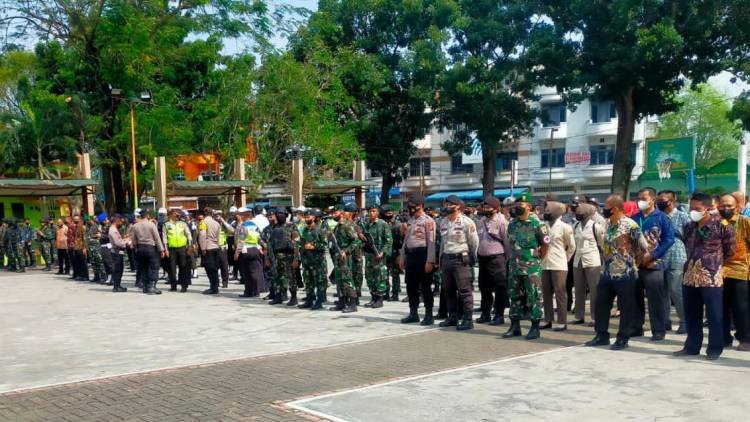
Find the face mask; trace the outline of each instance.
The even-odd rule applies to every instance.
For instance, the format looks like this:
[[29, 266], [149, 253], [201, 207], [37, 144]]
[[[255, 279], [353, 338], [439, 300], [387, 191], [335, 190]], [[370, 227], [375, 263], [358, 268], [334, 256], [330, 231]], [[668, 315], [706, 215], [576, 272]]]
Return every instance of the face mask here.
[[719, 211], [720, 215], [725, 219], [731, 219], [734, 215], [734, 209], [722, 209], [720, 210]]
[[337, 222], [341, 220], [341, 216], [339, 215], [340, 216], [335, 216], [334, 215], [333, 220]]
[[639, 200], [637, 204], [638, 204], [638, 208], [642, 211], [647, 210], [649, 207], [649, 202], [647, 201]]
[[552, 215], [549, 213], [543, 213], [543, 220], [551, 222], [552, 220]]
[[610, 209], [604, 208], [602, 213], [603, 217], [609, 219], [613, 214], [613, 213], [612, 209]]
[[526, 208], [523, 206], [517, 206], [511, 209], [511, 214], [515, 217], [519, 217], [524, 215], [526, 211]]
[[416, 207], [409, 207], [408, 209], [409, 215], [411, 215], [413, 216], [415, 213], [416, 215], [417, 209]]
[[691, 220], [694, 222], [698, 222], [702, 220], [705, 215], [705, 212], [701, 212], [693, 210], [691, 210], [689, 215]]
[[390, 214], [386, 214], [383, 216], [384, 220], [391, 221], [393, 219], [394, 215]]
[[576, 220], [581, 222], [585, 220], [585, 216], [581, 214], [576, 214], [575, 216]]
[[450, 215], [454, 213], [456, 209], [456, 207], [452, 206], [446, 206], [441, 209], [441, 215], [446, 216]]
[[667, 201], [657, 201], [656, 205], [659, 210], [663, 211], [668, 208], [669, 204], [669, 202]]

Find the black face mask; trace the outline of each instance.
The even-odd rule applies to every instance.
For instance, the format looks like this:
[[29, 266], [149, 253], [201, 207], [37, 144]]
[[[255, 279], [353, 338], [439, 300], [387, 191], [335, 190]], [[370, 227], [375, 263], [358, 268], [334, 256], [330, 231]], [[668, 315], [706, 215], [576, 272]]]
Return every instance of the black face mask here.
[[602, 213], [603, 217], [608, 219], [609, 218], [613, 215], [613, 213], [612, 209], [610, 209], [604, 208]]
[[546, 221], [551, 222], [553, 219], [552, 215], [549, 213], [543, 213], [543, 220]]
[[383, 219], [387, 221], [391, 221], [394, 217], [394, 215], [390, 214], [385, 214], [384, 216], [383, 214]]
[[453, 214], [456, 210], [458, 208], [454, 206], [446, 206], [441, 209], [441, 215], [446, 216]]
[[408, 209], [409, 215], [413, 216], [417, 212], [417, 208], [415, 207], [409, 207]]
[[526, 208], [523, 206], [516, 206], [511, 209], [511, 215], [514, 217], [519, 217], [524, 215], [526, 211]]
[[723, 218], [728, 220], [731, 219], [734, 215], [734, 209], [720, 209], [719, 212], [722, 217]]
[[657, 201], [656, 204], [657, 208], [661, 211], [663, 211], [669, 207], [669, 202], [667, 201]]
[[575, 214], [575, 217], [577, 221], [583, 222], [586, 218], [584, 215], [580, 214]]
[[341, 216], [340, 215], [338, 216], [333, 217], [333, 220], [337, 222], [341, 220]]

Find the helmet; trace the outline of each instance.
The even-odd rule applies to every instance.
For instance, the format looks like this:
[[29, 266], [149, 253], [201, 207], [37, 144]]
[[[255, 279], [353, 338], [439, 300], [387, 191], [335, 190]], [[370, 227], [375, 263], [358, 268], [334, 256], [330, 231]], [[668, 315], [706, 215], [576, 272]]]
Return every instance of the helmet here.
[[161, 207], [160, 209], [159, 207], [158, 214], [167, 214], [167, 209], [163, 207]]
[[229, 210], [230, 213], [236, 213], [238, 209], [236, 206], [231, 206]]
[[358, 211], [356, 204], [350, 202], [350, 203], [345, 204], [342, 211], [354, 213]]
[[323, 217], [323, 213], [321, 209], [319, 208], [313, 208], [309, 210], [309, 215], [311, 215], [317, 218], [321, 218]]

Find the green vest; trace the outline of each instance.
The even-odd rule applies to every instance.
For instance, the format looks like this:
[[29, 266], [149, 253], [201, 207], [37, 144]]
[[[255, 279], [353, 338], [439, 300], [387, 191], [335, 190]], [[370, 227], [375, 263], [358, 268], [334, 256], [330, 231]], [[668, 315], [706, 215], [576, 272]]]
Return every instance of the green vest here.
[[260, 239], [261, 237], [259, 233], [255, 230], [248, 230], [246, 231], [245, 240], [245, 244], [252, 247], [253, 246], [257, 247], [260, 243]]
[[185, 227], [178, 222], [175, 223], [169, 222], [166, 223], [167, 233], [167, 244], [168, 248], [177, 248], [186, 247], [188, 243], [188, 238], [185, 232]]
[[218, 243], [219, 241], [219, 246], [222, 247], [227, 245], [227, 237], [225, 228], [222, 226], [220, 229]]

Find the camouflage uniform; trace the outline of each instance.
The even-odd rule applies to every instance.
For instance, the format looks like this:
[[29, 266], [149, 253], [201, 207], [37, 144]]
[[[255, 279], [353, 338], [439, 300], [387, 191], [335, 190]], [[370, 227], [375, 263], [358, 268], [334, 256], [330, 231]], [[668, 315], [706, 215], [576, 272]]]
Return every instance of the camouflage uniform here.
[[515, 217], [510, 223], [508, 229], [509, 242], [511, 246], [511, 258], [509, 266], [510, 281], [509, 285], [510, 307], [509, 315], [512, 320], [527, 319], [533, 321], [539, 321], [542, 316], [540, 305], [541, 258], [539, 248], [550, 243], [547, 226], [541, 222], [535, 215], [530, 214], [527, 220], [523, 221]]
[[40, 244], [41, 254], [45, 262], [45, 270], [49, 271], [53, 262], [54, 256], [53, 251], [53, 247], [56, 236], [56, 228], [50, 223], [46, 223], [40, 230], [39, 236], [38, 236]]
[[5, 268], [6, 248], [6, 236], [8, 228], [5, 222], [1, 222], [0, 225], [0, 268]]
[[5, 237], [5, 248], [8, 258], [8, 270], [10, 271], [25, 272], [24, 266], [23, 253], [24, 253], [23, 244], [21, 240], [21, 232], [16, 224], [12, 223], [7, 230]]
[[31, 225], [25, 225], [25, 224], [19, 228], [21, 240], [21, 256], [25, 263], [24, 265], [27, 267], [36, 267], [36, 260], [35, 251], [33, 247], [33, 240], [35, 231]]
[[[353, 249], [351, 256], [352, 262], [352, 275], [353, 285], [357, 294], [357, 298], [361, 297], [361, 292], [363, 283], [364, 269], [364, 254], [361, 241], [359, 245]], [[352, 225], [358, 234], [363, 230], [359, 224], [353, 223]]]
[[88, 255], [94, 275], [93, 281], [99, 281], [103, 282], [106, 281], [107, 276], [101, 252], [101, 246], [100, 242], [101, 232], [98, 224], [93, 224], [88, 227], [87, 231]]
[[[313, 307], [320, 310], [322, 303], [326, 301], [326, 290], [328, 285], [327, 272], [327, 266], [325, 257], [326, 243], [326, 238], [322, 229], [316, 224], [312, 226], [306, 226], [299, 230], [300, 236], [296, 243], [296, 256], [302, 267], [303, 277], [306, 289], [308, 307]], [[304, 245], [309, 243], [313, 245], [314, 249], [310, 250], [305, 249]], [[314, 300], [316, 305], [311, 304]]]
[[361, 247], [361, 242], [357, 236], [355, 226], [353, 222], [343, 220], [337, 224], [332, 236], [335, 236], [341, 251], [346, 253], [346, 259], [342, 260], [340, 256], [336, 256], [334, 260], [334, 269], [337, 286], [340, 292], [341, 297], [349, 297], [353, 299], [357, 299], [357, 293], [355, 289], [353, 271], [353, 256], [354, 252]]
[[293, 251], [292, 236], [294, 228], [292, 223], [287, 223], [282, 226], [275, 226], [268, 235], [268, 244], [273, 253], [272, 258], [273, 276], [271, 284], [275, 292], [285, 292], [290, 288], [293, 298], [296, 297], [297, 284], [293, 283], [294, 277], [292, 265], [293, 261]]
[[389, 223], [392, 239], [392, 244], [391, 253], [386, 260], [386, 265], [388, 272], [387, 287], [386, 285], [387, 291], [390, 290], [393, 299], [397, 299], [398, 295], [401, 291], [400, 280], [401, 270], [397, 263], [399, 252], [403, 245], [403, 236], [401, 232], [401, 224], [394, 218], [392, 222]]
[[366, 261], [365, 276], [371, 295], [373, 301], [379, 299], [388, 294], [387, 286], [388, 272], [386, 265], [386, 261], [391, 254], [392, 244], [392, 237], [390, 225], [382, 220], [378, 219], [373, 222], [369, 222], [366, 227], [375, 244], [375, 248], [383, 254], [382, 259], [376, 259], [374, 254], [365, 252]]

